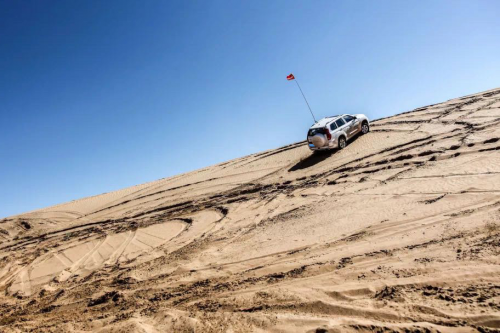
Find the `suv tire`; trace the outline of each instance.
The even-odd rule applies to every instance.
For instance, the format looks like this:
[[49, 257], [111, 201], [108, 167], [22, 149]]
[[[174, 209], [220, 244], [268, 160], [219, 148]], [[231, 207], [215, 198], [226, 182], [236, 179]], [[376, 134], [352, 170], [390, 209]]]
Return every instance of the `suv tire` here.
[[340, 151], [346, 147], [346, 138], [343, 136], [342, 135], [339, 139], [338, 147]]
[[363, 135], [368, 133], [370, 129], [368, 124], [367, 122], [363, 122], [361, 128], [361, 132]]

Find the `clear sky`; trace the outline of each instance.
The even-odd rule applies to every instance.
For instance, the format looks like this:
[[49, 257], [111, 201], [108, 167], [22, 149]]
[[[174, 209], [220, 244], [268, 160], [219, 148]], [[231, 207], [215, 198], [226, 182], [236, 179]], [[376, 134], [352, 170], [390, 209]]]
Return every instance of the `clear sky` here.
[[295, 84], [286, 80], [286, 74], [295, 73], [317, 117], [341, 113], [364, 113], [374, 119], [467, 94], [500, 87], [500, 1], [332, 1], [205, 1], [0, 1], [0, 218], [177, 174], [248, 154], [303, 140], [312, 119]]

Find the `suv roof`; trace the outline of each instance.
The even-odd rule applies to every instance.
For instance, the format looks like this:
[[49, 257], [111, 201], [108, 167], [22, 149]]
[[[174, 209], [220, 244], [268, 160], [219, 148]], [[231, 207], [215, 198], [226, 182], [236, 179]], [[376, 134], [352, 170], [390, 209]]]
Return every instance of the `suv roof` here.
[[326, 125], [340, 117], [346, 115], [344, 114], [340, 115], [338, 115], [327, 117], [321, 119], [310, 127], [311, 129], [316, 128], [325, 127]]

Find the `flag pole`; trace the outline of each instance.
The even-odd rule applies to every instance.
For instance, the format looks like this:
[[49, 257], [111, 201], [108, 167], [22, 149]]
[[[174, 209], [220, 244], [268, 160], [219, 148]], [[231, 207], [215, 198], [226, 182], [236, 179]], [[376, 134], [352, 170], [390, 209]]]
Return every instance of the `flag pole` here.
[[306, 98], [299, 84], [297, 79], [296, 78], [294, 79], [304, 99], [314, 120], [315, 124], [317, 122], [314, 115]]

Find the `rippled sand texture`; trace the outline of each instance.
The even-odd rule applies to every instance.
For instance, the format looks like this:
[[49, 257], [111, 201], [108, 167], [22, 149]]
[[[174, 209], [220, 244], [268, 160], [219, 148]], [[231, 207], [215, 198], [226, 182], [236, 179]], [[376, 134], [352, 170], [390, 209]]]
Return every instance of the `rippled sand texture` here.
[[355, 138], [345, 150], [313, 155], [303, 142], [236, 159], [204, 169], [0, 220], [0, 332], [79, 332], [227, 332], [499, 332], [500, 323], [500, 88], [421, 108], [372, 122], [371, 133]]

